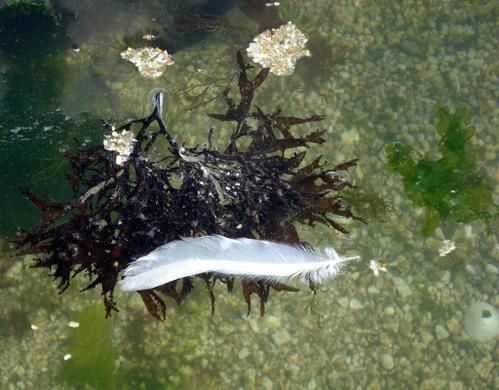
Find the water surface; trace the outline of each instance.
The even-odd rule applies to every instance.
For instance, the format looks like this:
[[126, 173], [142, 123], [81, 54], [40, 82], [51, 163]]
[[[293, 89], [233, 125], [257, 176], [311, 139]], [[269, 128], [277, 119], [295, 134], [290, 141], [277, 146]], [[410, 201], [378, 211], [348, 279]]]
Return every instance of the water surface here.
[[[365, 388], [374, 389], [397, 388], [454, 389], [499, 387], [497, 338], [481, 344], [468, 337], [463, 328], [464, 310], [475, 301], [485, 301], [499, 308], [497, 236], [479, 222], [465, 225], [446, 222], [427, 239], [419, 234], [424, 212], [405, 198], [400, 177], [386, 170], [385, 144], [398, 140], [437, 158], [436, 107], [469, 107], [477, 133], [470, 142], [498, 195], [497, 147], [498, 143], [498, 7], [494, 1], [357, 1], [297, 0], [281, 1], [279, 6], [266, 6], [264, 1], [54, 1], [52, 11], [18, 19], [15, 25], [0, 31], [0, 117], [0, 232], [5, 239], [14, 235], [18, 227], [33, 228], [39, 216], [35, 209], [18, 194], [21, 185], [61, 200], [71, 197], [63, 175], [67, 168], [59, 152], [74, 148], [74, 137], [89, 144], [102, 142], [101, 117], [116, 123], [148, 112], [148, 98], [156, 87], [167, 91], [168, 123], [173, 134], [188, 145], [205, 141], [209, 127], [221, 125], [204, 115], [224, 107], [219, 100], [209, 101], [226, 88], [223, 79], [202, 94], [196, 85], [206, 83], [210, 77], [227, 78], [236, 71], [234, 52], [245, 47], [258, 32], [291, 20], [308, 36], [312, 57], [300, 60], [294, 75], [283, 78], [271, 75], [254, 101], [269, 112], [279, 107], [288, 115], [325, 114], [329, 142], [308, 153], [312, 156], [322, 154], [333, 164], [359, 156], [359, 166], [350, 174], [357, 185], [379, 194], [393, 205], [394, 212], [385, 223], [351, 224], [349, 237], [322, 229], [300, 228], [302, 238], [318, 246], [333, 245], [341, 252], [353, 251], [363, 258], [322, 289], [314, 302], [306, 288], [296, 294], [272, 294], [264, 319], [255, 311], [248, 316], [240, 290], [230, 295], [218, 286], [216, 316], [210, 317], [209, 301], [202, 284], [196, 285], [194, 296], [178, 308], [171, 302], [166, 323], [159, 323], [148, 316], [137, 295], [118, 294], [120, 312], [103, 324], [93, 305], [100, 304], [99, 291], [78, 292], [86, 283], [84, 276], [77, 276], [69, 291], [60, 296], [46, 271], [29, 269], [30, 259], [2, 258], [0, 285], [3, 293], [0, 328], [2, 373], [0, 379], [3, 388], [65, 388], [86, 383], [95, 388], [194, 388]], [[143, 44], [144, 34], [158, 35], [158, 44], [172, 52], [176, 62], [157, 80], [145, 80], [119, 53], [128, 47]], [[178, 15], [225, 15], [223, 22], [205, 31], [179, 31], [173, 20]], [[375, 277], [369, 267], [370, 258], [387, 263], [389, 272]], [[443, 258], [438, 254], [444, 239], [454, 240], [457, 249]], [[104, 354], [111, 367], [95, 374], [97, 352]], [[103, 337], [90, 338], [83, 328], [98, 333], [89, 322], [102, 327]], [[87, 360], [78, 354], [80, 340], [87, 340]], [[69, 320], [80, 321], [82, 328], [68, 327]], [[219, 138], [230, 128], [222, 126]], [[73, 357], [65, 362], [64, 356], [72, 352]]]

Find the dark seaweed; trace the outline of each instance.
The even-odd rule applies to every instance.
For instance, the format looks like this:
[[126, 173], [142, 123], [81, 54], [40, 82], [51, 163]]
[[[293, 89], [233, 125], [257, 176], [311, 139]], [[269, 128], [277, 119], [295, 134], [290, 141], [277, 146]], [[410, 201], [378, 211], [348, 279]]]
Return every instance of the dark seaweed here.
[[[357, 219], [342, 194], [343, 189], [356, 190], [346, 177], [346, 171], [357, 164], [357, 158], [329, 168], [318, 157], [307, 165], [302, 165], [309, 144], [323, 144], [326, 130], [318, 130], [301, 137], [292, 136], [291, 127], [300, 124], [320, 121], [325, 117], [316, 115], [304, 119], [281, 116], [279, 111], [269, 114], [252, 105], [254, 93], [267, 77], [269, 70], [264, 68], [251, 80], [248, 75], [248, 67], [239, 51], [238, 56], [240, 102], [230, 97], [228, 88], [223, 95], [228, 108], [224, 114], [209, 114], [214, 118], [235, 123], [225, 151], [218, 151], [211, 147], [211, 130], [208, 134], [208, 146], [185, 147], [178, 144], [163, 123], [159, 101], [162, 96], [157, 94], [154, 111], [146, 118], [130, 121], [116, 130], [135, 130], [137, 142], [130, 159], [121, 167], [115, 163], [115, 154], [101, 146], [88, 147], [79, 145], [77, 153], [65, 153], [72, 171], [66, 176], [74, 192], [73, 202], [63, 204], [42, 199], [25, 187], [21, 192], [44, 214], [38, 226], [17, 242], [18, 252], [37, 254], [34, 266], [50, 268], [61, 292], [68, 288], [72, 277], [83, 272], [90, 282], [83, 290], [101, 287], [107, 317], [118, 308], [112, 294], [121, 271], [133, 260], [168, 242], [184, 237], [215, 234], [231, 237], [245, 237], [300, 243], [295, 223], [324, 224], [343, 233], [348, 233], [346, 228], [333, 217]], [[153, 289], [138, 292], [150, 314], [161, 321], [166, 315], [164, 296], [172, 297], [178, 305], [187, 297], [193, 288], [193, 278], [184, 278]], [[244, 298], [250, 311], [252, 293], [259, 296], [262, 316], [271, 289], [278, 291], [297, 291], [293, 287], [261, 281], [241, 281]], [[231, 292], [235, 278], [223, 278], [210, 274], [197, 275], [206, 283], [213, 313], [215, 298], [212, 287], [217, 280], [225, 284]], [[169, 151], [160, 160], [149, 156], [148, 151], [162, 137], [167, 138]], [[288, 151], [302, 146], [300, 153]], [[104, 121], [103, 126], [109, 130], [111, 126]], [[246, 148], [239, 145], [244, 137]], [[256, 129], [249, 124], [257, 122]]]

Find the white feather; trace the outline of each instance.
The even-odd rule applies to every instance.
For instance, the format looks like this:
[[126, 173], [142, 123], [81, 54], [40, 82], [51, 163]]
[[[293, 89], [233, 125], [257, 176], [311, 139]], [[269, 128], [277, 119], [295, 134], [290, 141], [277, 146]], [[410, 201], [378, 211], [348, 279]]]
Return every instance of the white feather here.
[[244, 238], [232, 239], [217, 235], [192, 238], [184, 238], [180, 240], [170, 242], [131, 263], [124, 271], [125, 278], [119, 282], [120, 289], [128, 291], [151, 289], [175, 280], [203, 273], [210, 272], [223, 275], [238, 276], [244, 279], [255, 279], [276, 282], [297, 278], [306, 284], [310, 282], [321, 283], [335, 276], [339, 271], [344, 262], [356, 259], [360, 257], [340, 257], [333, 248], [327, 248], [323, 251], [312, 250], [307, 248], [262, 240]]

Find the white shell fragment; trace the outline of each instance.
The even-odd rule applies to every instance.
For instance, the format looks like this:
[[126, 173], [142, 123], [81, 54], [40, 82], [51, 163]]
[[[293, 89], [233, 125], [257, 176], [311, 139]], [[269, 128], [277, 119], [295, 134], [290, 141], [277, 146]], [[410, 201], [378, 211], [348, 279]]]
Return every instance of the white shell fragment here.
[[439, 249], [439, 256], [443, 257], [453, 252], [456, 248], [455, 242], [451, 240], [444, 240], [442, 245]]
[[158, 48], [145, 47], [136, 49], [130, 47], [121, 53], [122, 58], [131, 62], [137, 67], [141, 75], [147, 78], [158, 78], [163, 74], [167, 66], [174, 64], [172, 56], [165, 50]]
[[133, 133], [130, 131], [124, 130], [120, 132], [113, 130], [111, 135], [105, 135], [105, 138], [103, 142], [104, 147], [106, 150], [113, 151], [117, 153], [116, 160], [116, 165], [122, 165], [126, 162], [133, 151], [136, 140]]
[[379, 276], [380, 272], [387, 272], [388, 270], [386, 264], [382, 263], [383, 262], [378, 262], [374, 260], [370, 260], [370, 264], [369, 267], [373, 272], [374, 276]]
[[306, 36], [291, 22], [271, 30], [267, 30], [256, 36], [247, 49], [248, 56], [255, 62], [265, 67], [270, 68], [270, 72], [280, 76], [291, 75], [294, 71], [297, 60], [303, 56], [311, 56], [310, 51], [305, 48], [307, 41]]
[[75, 321], [70, 321], [68, 324], [69, 327], [73, 328], [77, 328], [79, 327], [79, 323]]
[[499, 335], [499, 314], [493, 306], [484, 302], [477, 302], [468, 307], [465, 313], [464, 320], [465, 328], [468, 335], [477, 341], [484, 342], [492, 339]]

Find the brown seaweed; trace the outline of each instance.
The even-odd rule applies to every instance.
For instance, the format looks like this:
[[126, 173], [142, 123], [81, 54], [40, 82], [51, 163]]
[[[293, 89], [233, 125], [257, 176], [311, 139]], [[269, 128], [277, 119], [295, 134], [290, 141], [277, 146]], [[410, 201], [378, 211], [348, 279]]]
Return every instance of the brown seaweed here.
[[[50, 268], [61, 292], [68, 288], [73, 277], [81, 272], [90, 280], [84, 290], [100, 287], [107, 316], [117, 309], [113, 293], [121, 272], [130, 262], [164, 244], [182, 237], [216, 234], [232, 237], [244, 237], [300, 243], [295, 224], [324, 224], [343, 233], [348, 231], [335, 217], [356, 218], [342, 194], [343, 189], [355, 190], [344, 172], [357, 164], [357, 158], [328, 168], [319, 157], [304, 167], [302, 163], [309, 146], [325, 142], [326, 132], [320, 129], [301, 137], [293, 136], [292, 128], [296, 125], [321, 121], [324, 117], [317, 114], [304, 119], [293, 116], [280, 116], [280, 111], [269, 114], [252, 105], [255, 92], [268, 76], [268, 69], [262, 69], [251, 79], [248, 73], [250, 69], [239, 51], [236, 59], [239, 67], [239, 102], [233, 100], [227, 87], [223, 95], [227, 108], [225, 113], [209, 114], [214, 118], [235, 124], [224, 151], [213, 149], [210, 141], [207, 146], [184, 147], [178, 144], [163, 122], [159, 103], [148, 117], [127, 122], [116, 130], [133, 130], [137, 141], [129, 160], [122, 166], [115, 164], [115, 154], [101, 146], [86, 147], [80, 144], [76, 153], [65, 153], [72, 169], [67, 177], [74, 193], [73, 200], [66, 204], [41, 199], [28, 189], [21, 191], [43, 213], [39, 225], [17, 242], [18, 252], [36, 254], [34, 267]], [[193, 278], [186, 278], [139, 293], [149, 313], [158, 320], [164, 320], [166, 316], [164, 297], [170, 297], [179, 305], [194, 288]], [[251, 306], [251, 295], [256, 294], [260, 301], [260, 314], [264, 314], [270, 291], [297, 291], [294, 287], [257, 280], [241, 282], [249, 313]], [[206, 284], [213, 314], [215, 303], [214, 284], [217, 279], [226, 285], [229, 292], [233, 289], [234, 279], [211, 274], [198, 275]], [[164, 157], [158, 160], [148, 155], [148, 151], [160, 137], [167, 138], [169, 149]], [[104, 128], [111, 129], [110, 123], [103, 122]], [[293, 154], [288, 152], [299, 147], [300, 151]], [[250, 127], [256, 120], [257, 128]], [[245, 137], [249, 142], [239, 143]], [[212, 134], [207, 130], [209, 141]]]

